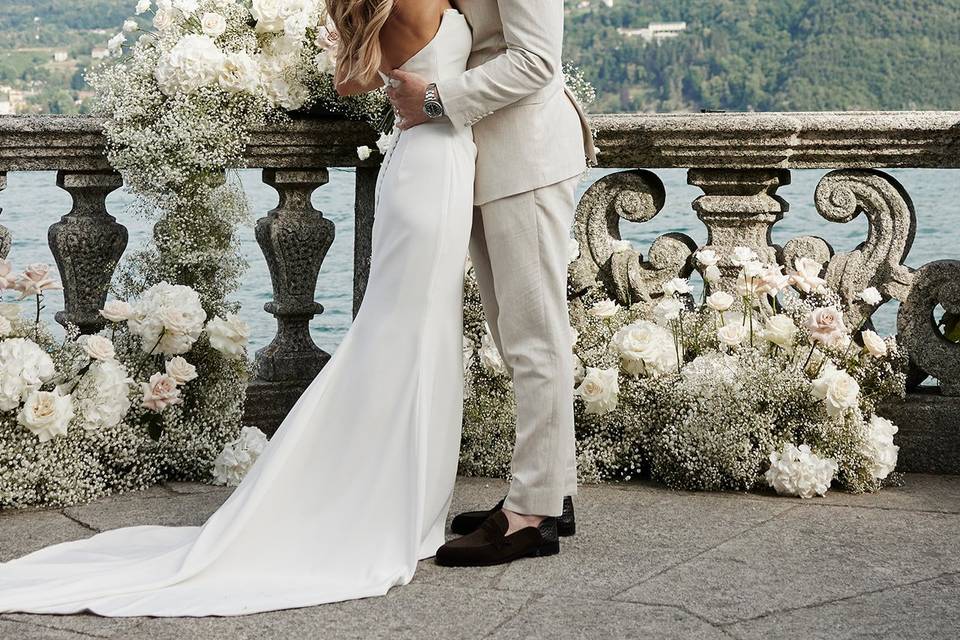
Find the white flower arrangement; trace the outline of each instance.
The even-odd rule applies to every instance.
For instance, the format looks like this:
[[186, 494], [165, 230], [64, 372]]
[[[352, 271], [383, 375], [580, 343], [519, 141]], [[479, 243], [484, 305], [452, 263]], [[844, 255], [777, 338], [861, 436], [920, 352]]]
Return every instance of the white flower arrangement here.
[[[693, 258], [702, 270], [729, 264], [738, 265], [738, 273], [728, 281], [706, 279], [703, 299], [696, 303], [690, 283], [679, 278], [665, 282], [659, 298], [622, 307], [598, 289], [590, 291], [571, 307], [572, 321], [579, 333], [574, 352], [579, 477], [583, 481], [629, 478], [641, 473], [674, 487], [697, 490], [746, 490], [768, 485], [783, 494], [807, 497], [824, 494], [833, 483], [851, 492], [876, 491], [896, 466], [895, 426], [874, 414], [880, 401], [905, 393], [905, 358], [892, 338], [882, 338], [864, 327], [849, 327], [841, 298], [826, 288], [822, 264], [801, 257], [791, 270], [762, 262], [753, 249], [739, 246], [724, 257], [713, 250], [700, 250]], [[469, 437], [460, 464], [465, 473], [491, 473], [492, 463], [480, 462], [485, 455], [497, 461], [494, 473], [509, 474], [509, 455], [502, 455], [498, 437], [511, 441], [510, 382], [498, 372], [473, 368], [464, 428]], [[481, 314], [477, 297], [467, 295], [467, 333], [471, 335]], [[873, 305], [879, 298], [867, 289], [857, 300]]]
[[[239, 417], [228, 393], [222, 398], [209, 392], [224, 382], [202, 374], [212, 371], [230, 386], [245, 385], [250, 373], [246, 358], [247, 327], [234, 314], [205, 323], [206, 314], [194, 289], [161, 281], [131, 301], [111, 300], [100, 312], [108, 326], [98, 334], [80, 335], [75, 325], [68, 325], [65, 340], [57, 342], [43, 322], [26, 316], [23, 304], [0, 302], [0, 318], [4, 324], [0, 340], [0, 507], [74, 504], [116, 491], [142, 488], [165, 477], [209, 479], [215, 454], [239, 429]], [[0, 261], [0, 293], [8, 290], [34, 296], [39, 310], [44, 292], [61, 288], [46, 265], [31, 264], [21, 274], [14, 274], [10, 261]], [[222, 414], [222, 423], [207, 422], [203, 410], [185, 411], [186, 401], [200, 407], [200, 399]], [[204, 335], [205, 352], [194, 353], [194, 347]], [[189, 358], [203, 364], [203, 372]]]

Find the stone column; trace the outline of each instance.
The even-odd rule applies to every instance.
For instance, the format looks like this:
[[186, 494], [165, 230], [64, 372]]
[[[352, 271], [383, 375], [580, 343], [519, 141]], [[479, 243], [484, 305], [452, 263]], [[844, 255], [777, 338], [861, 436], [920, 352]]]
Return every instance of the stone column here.
[[728, 257], [736, 246], [746, 246], [756, 251], [761, 260], [767, 262], [777, 262], [781, 249], [772, 243], [771, 232], [773, 225], [780, 220], [789, 208], [788, 203], [775, 194], [779, 187], [791, 183], [789, 170], [773, 169], [691, 169], [688, 173], [688, 183], [702, 189], [705, 195], [698, 197], [693, 203], [693, 207], [708, 229], [707, 249], [715, 250], [722, 258], [720, 266], [728, 283], [737, 275], [738, 269], [730, 263]]
[[255, 235], [267, 261], [272, 282], [274, 299], [264, 305], [264, 309], [276, 317], [278, 327], [276, 335], [271, 343], [256, 352], [258, 379], [270, 382], [294, 381], [309, 383], [331, 357], [313, 342], [309, 329], [309, 322], [314, 316], [323, 312], [323, 306], [313, 300], [321, 264], [334, 239], [334, 224], [311, 206], [311, 195], [316, 188], [327, 183], [329, 178], [327, 168], [297, 170], [263, 169], [263, 180], [279, 192], [279, 205], [256, 222]]
[[362, 301], [367, 284], [370, 270], [375, 201], [375, 188], [379, 171], [379, 167], [357, 167], [356, 171], [355, 212], [354, 255], [354, 278], [353, 313], [355, 317]]
[[[0, 259], [4, 259], [8, 256], [12, 241], [12, 235], [8, 229], [0, 223]], [[6, 172], [0, 170], [0, 193], [6, 188], [7, 182]], [[2, 208], [0, 208], [0, 213], [2, 213]]]
[[56, 313], [55, 318], [63, 327], [69, 322], [76, 324], [84, 334], [95, 333], [105, 326], [106, 320], [98, 313], [105, 303], [110, 281], [128, 242], [128, 230], [107, 212], [105, 202], [107, 195], [122, 185], [122, 179], [119, 174], [112, 172], [60, 170], [57, 175], [57, 185], [71, 194], [73, 208], [48, 230], [48, 243], [55, 259], [64, 287], [65, 310]]

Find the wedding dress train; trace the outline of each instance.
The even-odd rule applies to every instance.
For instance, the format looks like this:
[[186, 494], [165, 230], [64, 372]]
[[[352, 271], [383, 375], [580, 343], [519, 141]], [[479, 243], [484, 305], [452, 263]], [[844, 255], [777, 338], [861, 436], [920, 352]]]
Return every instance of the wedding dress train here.
[[[87, 539], [55, 544], [0, 565], [0, 612], [71, 613], [88, 610], [106, 616], [181, 616], [238, 615], [379, 595], [412, 579], [418, 560], [432, 556], [444, 540], [444, 529], [456, 474], [462, 409], [462, 286], [472, 214], [475, 148], [469, 126], [456, 130], [447, 122], [431, 122], [398, 134], [384, 158], [377, 184], [371, 272], [367, 292], [356, 319], [332, 358], [302, 394], [244, 480], [202, 526], [136, 526], [101, 532]], [[468, 25], [459, 11], [447, 10], [435, 37], [401, 67], [434, 80], [464, 71], [472, 40]]]

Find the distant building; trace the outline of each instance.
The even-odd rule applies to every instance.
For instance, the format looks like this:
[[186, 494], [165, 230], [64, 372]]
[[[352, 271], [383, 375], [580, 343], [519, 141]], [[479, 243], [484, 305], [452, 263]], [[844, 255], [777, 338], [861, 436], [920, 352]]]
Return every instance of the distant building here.
[[671, 23], [651, 23], [645, 28], [623, 28], [617, 29], [621, 34], [628, 37], [639, 37], [648, 42], [658, 43], [664, 40], [676, 38], [687, 29], [687, 22], [673, 22]]
[[66, 51], [58, 50], [53, 53], [53, 61], [60, 63], [65, 62], [69, 60], [69, 53]]
[[109, 57], [109, 52], [107, 48], [101, 46], [97, 46], [92, 49], [91, 54], [91, 58], [95, 60], [104, 59]]
[[4, 93], [0, 93], [0, 115], [14, 115], [15, 111], [14, 107], [9, 98], [9, 95]]

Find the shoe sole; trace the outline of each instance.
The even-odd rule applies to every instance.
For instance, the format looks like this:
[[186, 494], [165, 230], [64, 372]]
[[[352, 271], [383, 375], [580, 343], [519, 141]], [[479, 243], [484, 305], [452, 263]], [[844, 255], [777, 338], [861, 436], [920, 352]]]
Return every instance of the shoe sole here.
[[445, 561], [438, 557], [435, 557], [435, 563], [440, 566], [449, 567], [467, 567], [492, 566], [509, 563], [522, 558], [529, 557], [544, 557], [559, 554], [560, 550], [559, 540], [542, 544], [530, 550], [526, 554], [521, 554], [498, 561], [494, 562], [475, 562], [471, 563], [452, 561]]
[[[557, 530], [560, 537], [567, 537], [575, 535], [576, 531], [576, 523], [564, 523], [562, 524], [558, 522]], [[477, 527], [470, 528], [468, 527], [451, 526], [451, 533], [458, 535], [468, 535], [480, 527], [478, 523]]]

